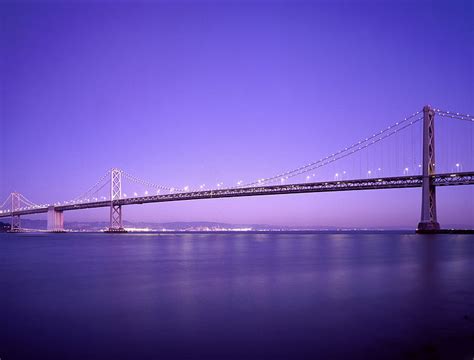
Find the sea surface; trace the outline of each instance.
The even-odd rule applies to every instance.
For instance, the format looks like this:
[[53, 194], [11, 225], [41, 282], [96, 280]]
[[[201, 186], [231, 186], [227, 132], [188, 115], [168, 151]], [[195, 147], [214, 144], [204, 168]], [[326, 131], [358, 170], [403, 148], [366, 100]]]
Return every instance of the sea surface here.
[[185, 233], [139, 234], [68, 233], [62, 234], [0, 234], [0, 360], [30, 359], [384, 359], [474, 359], [474, 235], [417, 235], [413, 233], [376, 232], [372, 233]]

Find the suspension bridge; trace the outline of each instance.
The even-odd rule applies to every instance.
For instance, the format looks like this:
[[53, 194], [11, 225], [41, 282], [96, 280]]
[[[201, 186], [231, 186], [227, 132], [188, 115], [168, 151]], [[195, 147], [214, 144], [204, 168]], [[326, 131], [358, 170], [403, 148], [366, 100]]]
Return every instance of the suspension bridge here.
[[[468, 124], [471, 136], [469, 148], [456, 150], [472, 155], [472, 130], [474, 126], [474, 116], [427, 107], [375, 133], [314, 162], [268, 177], [247, 182], [239, 181], [234, 185], [225, 187], [222, 182], [211, 188], [201, 185], [197, 188], [164, 186], [143, 180], [120, 169], [115, 168], [110, 170], [83, 194], [70, 201], [57, 202], [53, 204], [36, 204], [18, 192], [12, 192], [0, 206], [0, 218], [11, 217], [11, 232], [21, 231], [20, 216], [43, 213], [47, 213], [47, 230], [51, 232], [64, 232], [64, 211], [106, 207], [110, 209], [110, 225], [107, 232], [125, 232], [122, 220], [122, 207], [129, 205], [189, 200], [228, 198], [285, 194], [406, 188], [421, 188], [421, 217], [417, 228], [417, 232], [435, 232], [440, 230], [436, 209], [436, 188], [440, 186], [474, 185], [474, 171], [466, 171], [460, 163], [453, 164], [452, 171], [437, 171], [440, 167], [435, 158], [435, 117], [451, 120], [460, 120]], [[314, 181], [317, 171], [348, 159], [353, 166], [356, 156], [377, 147], [377, 158], [374, 162], [373, 170], [367, 170], [363, 177], [351, 179], [347, 178], [347, 171], [336, 172], [331, 180]], [[400, 138], [401, 133], [403, 137], [398, 141], [399, 147], [395, 149], [397, 159], [391, 168], [399, 168], [403, 172], [394, 176], [383, 176], [382, 166], [388, 167], [384, 154], [384, 144], [395, 138]], [[148, 188], [141, 196], [135, 192], [130, 197], [122, 190], [125, 181]], [[412, 148], [411, 163], [411, 175], [404, 159], [399, 160], [401, 149], [406, 150]], [[414, 129], [415, 124], [421, 124], [419, 137], [415, 131], [411, 132], [411, 143], [404, 143], [403, 139], [410, 138], [406, 129]], [[420, 160], [418, 165], [415, 142], [415, 135], [421, 143]], [[100, 191], [107, 191], [109, 196], [99, 196]], [[304, 176], [304, 181], [297, 180]], [[448, 153], [454, 150], [446, 149]]]

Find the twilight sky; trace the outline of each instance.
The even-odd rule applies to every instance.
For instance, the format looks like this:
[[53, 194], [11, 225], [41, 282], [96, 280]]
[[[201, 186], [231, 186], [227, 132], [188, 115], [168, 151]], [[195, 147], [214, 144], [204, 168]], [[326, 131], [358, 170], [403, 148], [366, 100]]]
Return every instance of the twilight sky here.
[[[11, 191], [19, 191], [38, 204], [72, 199], [85, 191], [111, 167], [119, 167], [139, 177], [170, 186], [228, 185], [268, 176], [317, 160], [380, 130], [429, 104], [444, 109], [474, 114], [474, 50], [473, 1], [305, 1], [161, 2], [25, 1], [0, 3], [0, 204]], [[218, 221], [250, 224], [354, 226], [415, 226], [419, 222], [421, 189], [409, 189], [212, 200], [124, 207], [125, 220], [168, 221]], [[315, 179], [334, 179], [334, 174], [346, 171], [348, 177], [365, 177], [369, 169], [375, 171], [385, 157], [384, 174], [401, 174], [404, 167], [415, 168], [419, 158], [419, 130], [414, 126], [398, 139], [318, 172]], [[455, 163], [461, 163], [465, 170], [474, 170], [472, 147], [474, 125], [439, 118], [437, 148], [441, 170], [451, 172]], [[455, 224], [474, 226], [474, 186], [438, 189], [438, 217], [442, 225]], [[66, 213], [67, 220], [107, 220], [107, 208]], [[131, 186], [124, 191], [143, 191]]]

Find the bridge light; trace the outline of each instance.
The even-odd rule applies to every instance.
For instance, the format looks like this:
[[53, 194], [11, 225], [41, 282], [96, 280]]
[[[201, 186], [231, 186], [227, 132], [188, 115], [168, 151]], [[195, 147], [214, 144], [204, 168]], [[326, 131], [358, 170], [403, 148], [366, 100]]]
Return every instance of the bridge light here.
[[184, 189], [184, 191], [188, 191], [189, 190], [189, 186], [185, 186]]
[[134, 196], [137, 197], [138, 196], [137, 192], [134, 192]]
[[123, 196], [125, 199], [127, 196], [127, 194], [124, 193]]
[[146, 192], [143, 194], [148, 195], [148, 191], [144, 191]]
[[157, 196], [160, 192], [160, 189], [157, 190]]

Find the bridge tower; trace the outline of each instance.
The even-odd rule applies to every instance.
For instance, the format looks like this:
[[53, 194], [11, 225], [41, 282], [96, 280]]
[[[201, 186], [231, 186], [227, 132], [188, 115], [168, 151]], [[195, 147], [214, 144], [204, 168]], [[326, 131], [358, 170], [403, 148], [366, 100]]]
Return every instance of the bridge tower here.
[[18, 210], [19, 210], [20, 206], [20, 194], [16, 192], [12, 192], [14, 193], [11, 193], [11, 210], [12, 214], [11, 221], [11, 226], [10, 231], [13, 232], [17, 232], [21, 231], [21, 228], [20, 215], [14, 215], [13, 213]]
[[435, 173], [435, 132], [434, 127], [435, 111], [427, 104], [423, 109], [423, 141], [422, 188], [422, 196], [421, 219], [418, 225], [417, 232], [430, 232], [439, 230], [441, 225], [437, 222], [436, 205], [436, 189], [433, 183], [432, 177]]
[[117, 204], [117, 200], [120, 200], [122, 197], [122, 186], [121, 182], [122, 176], [122, 170], [115, 168], [110, 171], [111, 172], [110, 205], [110, 226], [107, 232], [126, 232], [122, 224], [122, 209], [121, 205]]

